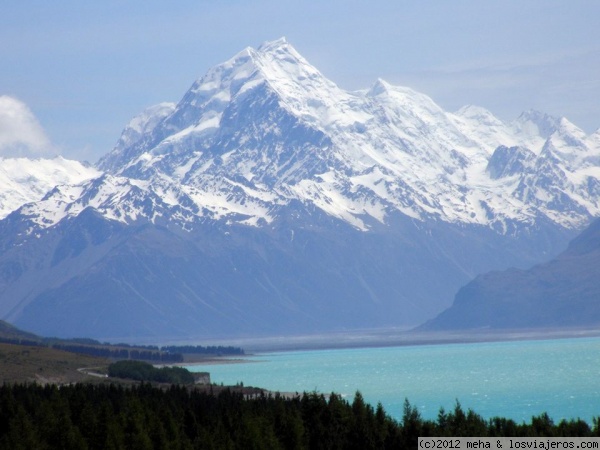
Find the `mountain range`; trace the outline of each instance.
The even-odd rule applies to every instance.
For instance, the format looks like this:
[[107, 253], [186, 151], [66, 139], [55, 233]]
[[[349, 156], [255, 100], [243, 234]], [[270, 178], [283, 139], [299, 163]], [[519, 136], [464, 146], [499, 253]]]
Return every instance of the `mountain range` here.
[[470, 106], [448, 113], [426, 95], [379, 80], [365, 91], [349, 92], [338, 87], [307, 62], [284, 38], [253, 49], [249, 47], [196, 80], [178, 103], [162, 103], [144, 111], [127, 125], [115, 147], [96, 164], [97, 176], [58, 183], [39, 200], [25, 204], [0, 221], [0, 317], [36, 333], [64, 337], [179, 339], [184, 338], [303, 333], [385, 326], [410, 327], [431, 318], [450, 305], [455, 291], [479, 273], [511, 267], [525, 268], [558, 255], [570, 240], [600, 213], [600, 132], [588, 135], [567, 120], [530, 110], [507, 124], [480, 107]]

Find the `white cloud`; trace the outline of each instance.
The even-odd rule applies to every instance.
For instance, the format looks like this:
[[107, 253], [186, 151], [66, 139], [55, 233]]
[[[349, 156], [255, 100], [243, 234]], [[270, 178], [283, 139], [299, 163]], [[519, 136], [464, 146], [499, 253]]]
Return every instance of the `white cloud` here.
[[0, 156], [42, 156], [48, 154], [51, 150], [51, 144], [43, 129], [32, 112], [25, 103], [15, 98], [4, 95], [0, 97]]

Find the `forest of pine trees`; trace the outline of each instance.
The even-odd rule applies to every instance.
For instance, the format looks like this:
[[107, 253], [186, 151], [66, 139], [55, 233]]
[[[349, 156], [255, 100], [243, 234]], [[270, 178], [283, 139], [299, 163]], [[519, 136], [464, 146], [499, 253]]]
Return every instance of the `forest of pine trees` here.
[[531, 422], [518, 424], [509, 419], [495, 418], [487, 421], [472, 411], [463, 411], [459, 404], [450, 412], [440, 411], [437, 420], [423, 420], [417, 409], [406, 402], [402, 420], [398, 422], [390, 418], [379, 404], [375, 409], [365, 402], [359, 392], [351, 403], [334, 394], [327, 396], [310, 392], [290, 399], [276, 395], [258, 395], [248, 399], [243, 393], [224, 390], [217, 395], [176, 385], [164, 390], [145, 384], [129, 388], [116, 385], [77, 384], [68, 386], [5, 385], [0, 388], [0, 449], [23, 450], [40, 449], [213, 449], [416, 449], [418, 436], [596, 436], [600, 433], [598, 420], [594, 420], [592, 428], [582, 420], [562, 421], [556, 425], [546, 414], [532, 418]]

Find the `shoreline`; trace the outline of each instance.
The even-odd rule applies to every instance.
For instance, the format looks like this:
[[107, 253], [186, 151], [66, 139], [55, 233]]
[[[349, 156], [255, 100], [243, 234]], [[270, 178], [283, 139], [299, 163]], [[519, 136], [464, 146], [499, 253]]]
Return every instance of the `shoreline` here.
[[218, 342], [222, 345], [233, 345], [243, 347], [248, 353], [243, 356], [231, 356], [200, 358], [195, 361], [185, 361], [179, 365], [241, 364], [260, 362], [248, 360], [247, 357], [277, 352], [369, 348], [478, 343], [583, 338], [600, 337], [600, 329], [590, 328], [572, 328], [568, 329], [537, 329], [499, 330], [452, 331], [442, 332], [418, 332], [394, 329], [361, 330], [323, 334], [292, 336], [255, 337], [227, 339]]
[[[225, 357], [212, 357], [204, 359], [199, 359], [196, 361], [185, 361], [181, 363], [165, 364], [171, 366], [186, 367], [191, 366], [214, 365], [244, 364], [259, 362], [257, 361], [249, 361], [239, 357], [234, 358], [223, 356]], [[253, 354], [248, 354], [247, 356], [256, 356]]]

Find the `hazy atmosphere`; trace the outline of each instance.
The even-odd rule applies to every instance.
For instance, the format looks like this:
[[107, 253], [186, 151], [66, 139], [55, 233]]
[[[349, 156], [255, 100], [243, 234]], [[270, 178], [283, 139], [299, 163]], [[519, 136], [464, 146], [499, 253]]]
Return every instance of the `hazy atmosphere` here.
[[600, 26], [600, 3], [588, 1], [511, 1], [483, 2], [345, 1], [313, 2], [260, 0], [238, 1], [123, 2], [110, 0], [102, 2], [57, 1], [5, 2], [0, 9], [0, 56], [4, 70], [0, 72], [0, 96], [4, 111], [0, 116], [0, 129], [10, 128], [12, 135], [0, 141], [0, 155], [15, 154], [15, 145], [35, 155], [61, 154], [66, 157], [94, 162], [113, 147], [124, 125], [145, 107], [164, 101], [178, 101], [190, 84], [212, 66], [226, 60], [247, 46], [258, 47], [262, 42], [283, 36], [326, 76], [345, 89], [368, 89], [379, 77], [395, 85], [409, 86], [430, 96], [447, 111], [469, 104], [485, 107], [504, 120], [514, 120], [523, 110], [536, 109], [558, 116], [564, 116], [590, 134], [600, 126]]

